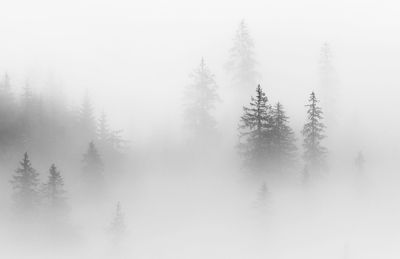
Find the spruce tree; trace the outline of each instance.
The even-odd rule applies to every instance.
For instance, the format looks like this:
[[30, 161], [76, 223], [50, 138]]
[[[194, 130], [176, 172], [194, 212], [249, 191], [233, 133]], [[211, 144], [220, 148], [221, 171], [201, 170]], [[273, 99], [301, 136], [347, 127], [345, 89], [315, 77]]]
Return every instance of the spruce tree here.
[[110, 138], [110, 131], [107, 119], [107, 117], [104, 111], [102, 111], [98, 123], [98, 129], [97, 133], [98, 137], [98, 140], [104, 143], [108, 142]]
[[96, 125], [95, 118], [93, 113], [93, 109], [89, 96], [88, 92], [86, 92], [79, 112], [79, 132], [82, 139], [85, 142], [93, 140], [96, 136]]
[[329, 124], [335, 125], [334, 123], [337, 118], [336, 117], [337, 112], [335, 108], [336, 104], [337, 90], [337, 80], [335, 70], [333, 64], [333, 56], [331, 48], [329, 43], [325, 42], [322, 46], [320, 51], [319, 66], [319, 85], [321, 96], [321, 100], [323, 101], [323, 105], [326, 122]]
[[11, 182], [14, 192], [13, 197], [15, 202], [18, 209], [28, 211], [35, 208], [38, 204], [39, 200], [39, 194], [38, 190], [39, 180], [39, 175], [36, 171], [32, 166], [28, 155], [26, 151], [22, 160], [20, 163], [20, 167], [15, 170], [15, 174]]
[[94, 143], [90, 141], [89, 146], [87, 151], [84, 155], [83, 160], [83, 176], [86, 187], [91, 189], [88, 191], [96, 191], [96, 188], [99, 192], [100, 191], [99, 187], [102, 187], [103, 181], [103, 164], [102, 160]]
[[244, 20], [242, 20], [239, 24], [234, 40], [234, 44], [230, 51], [230, 56], [229, 60], [226, 65], [226, 69], [227, 69], [236, 85], [244, 89], [248, 89], [256, 84], [256, 80], [258, 79], [259, 75], [256, 70], [257, 63], [255, 59], [254, 48], [254, 44], [253, 40], [250, 35], [248, 28]]
[[273, 106], [272, 111], [272, 123], [273, 121], [272, 131], [273, 153], [274, 159], [278, 167], [284, 167], [292, 165], [295, 159], [295, 153], [297, 149], [295, 143], [295, 139], [294, 132], [288, 124], [289, 123], [289, 119], [285, 111], [283, 106], [278, 102]]
[[45, 203], [49, 208], [56, 210], [65, 209], [66, 203], [66, 198], [65, 196], [66, 192], [64, 189], [64, 182], [63, 178], [60, 173], [57, 169], [55, 165], [56, 164], [52, 164], [49, 170], [49, 174], [47, 182], [44, 184], [43, 191]]
[[191, 140], [197, 140], [199, 144], [215, 136], [216, 132], [216, 121], [212, 113], [219, 99], [217, 92], [217, 86], [214, 75], [210, 71], [202, 58], [200, 64], [200, 65], [191, 75], [193, 81], [186, 89], [184, 103], [184, 124], [189, 133]]
[[311, 168], [322, 166], [324, 163], [324, 159], [326, 152], [326, 148], [322, 146], [321, 142], [325, 137], [324, 133], [325, 125], [321, 122], [323, 118], [323, 114], [322, 110], [318, 105], [319, 100], [316, 97], [314, 92], [311, 92], [309, 99], [309, 104], [305, 105], [308, 107], [307, 114], [307, 121], [303, 128], [302, 132], [304, 140], [303, 146], [304, 148], [304, 157], [306, 162], [309, 166]]
[[244, 112], [239, 125], [239, 132], [240, 136], [239, 141], [239, 149], [243, 156], [246, 164], [248, 166], [259, 169], [265, 165], [270, 154], [271, 148], [272, 126], [273, 125], [271, 113], [271, 108], [268, 103], [268, 99], [266, 95], [263, 91], [259, 84], [256, 89], [256, 97], [251, 97], [250, 107], [243, 107]]

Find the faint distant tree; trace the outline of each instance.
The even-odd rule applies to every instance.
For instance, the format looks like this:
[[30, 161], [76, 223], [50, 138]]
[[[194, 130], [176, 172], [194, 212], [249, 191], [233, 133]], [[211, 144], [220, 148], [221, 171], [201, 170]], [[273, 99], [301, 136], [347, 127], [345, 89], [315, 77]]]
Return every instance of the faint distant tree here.
[[333, 57], [331, 48], [329, 43], [325, 42], [322, 46], [320, 51], [319, 66], [319, 85], [322, 99], [324, 106], [325, 113], [330, 121], [336, 119], [334, 118], [335, 110], [335, 104], [337, 91], [336, 86], [337, 86], [337, 82], [333, 65], [333, 60], [332, 62]]
[[318, 105], [318, 100], [316, 97], [314, 92], [311, 92], [308, 102], [310, 103], [305, 106], [308, 108], [307, 113], [307, 119], [306, 123], [303, 128], [302, 132], [304, 140], [303, 146], [304, 148], [304, 157], [307, 164], [312, 168], [318, 167], [324, 165], [324, 160], [326, 153], [326, 148], [322, 146], [321, 141], [325, 138], [324, 131], [326, 126], [322, 123], [323, 115], [322, 109]]
[[306, 186], [309, 184], [310, 179], [310, 175], [309, 170], [307, 165], [305, 165], [302, 172], [302, 183], [305, 187]]
[[262, 209], [266, 209], [268, 205], [269, 193], [267, 186], [267, 185], [264, 181], [258, 191], [257, 196], [257, 204], [256, 204], [258, 208]]
[[111, 134], [108, 122], [107, 117], [104, 111], [102, 111], [98, 123], [98, 128], [97, 132], [98, 140], [105, 143], [106, 142], [109, 140]]
[[95, 191], [95, 192], [100, 191], [103, 186], [103, 172], [104, 168], [102, 160], [94, 143], [90, 141], [88, 149], [83, 158], [83, 175], [84, 183], [86, 184], [86, 188], [88, 188], [90, 192]]
[[122, 130], [114, 130], [110, 128], [107, 117], [104, 111], [102, 111], [102, 112], [99, 119], [97, 129], [97, 138], [99, 142], [101, 151], [105, 151], [106, 155], [110, 155], [110, 153], [118, 153], [122, 152], [127, 149], [128, 142], [121, 136], [122, 132]]
[[49, 170], [49, 174], [47, 182], [44, 184], [42, 192], [43, 193], [45, 205], [47, 205], [51, 210], [61, 211], [66, 209], [66, 192], [64, 189], [64, 182], [63, 178], [58, 170], [54, 164], [52, 164]]
[[230, 74], [233, 80], [237, 86], [243, 89], [249, 89], [256, 84], [256, 80], [259, 78], [259, 74], [257, 73], [256, 68], [257, 63], [255, 58], [254, 49], [254, 44], [253, 40], [250, 35], [248, 28], [244, 20], [242, 20], [239, 24], [236, 34], [234, 39], [233, 46], [230, 51], [230, 55], [229, 60], [226, 65], [226, 69]]
[[6, 73], [3, 78], [0, 82], [0, 108], [1, 110], [6, 109], [10, 109], [14, 107], [15, 105], [15, 100], [11, 84], [9, 75]]
[[251, 101], [249, 107], [243, 107], [244, 114], [241, 118], [239, 126], [239, 150], [243, 156], [245, 161], [245, 164], [250, 167], [259, 169], [264, 166], [270, 154], [271, 149], [272, 129], [273, 124], [271, 112], [271, 106], [269, 105], [267, 97], [259, 84], [256, 89], [256, 97], [251, 97]]
[[93, 112], [93, 108], [89, 97], [89, 93], [87, 92], [86, 91], [79, 113], [79, 132], [82, 138], [85, 142], [93, 140], [96, 136], [96, 123], [95, 118]]
[[5, 74], [3, 78], [0, 81], [0, 147], [1, 155], [9, 154], [11, 150], [11, 146], [15, 145], [18, 140], [19, 134], [18, 130], [17, 120], [17, 107], [14, 95], [12, 91], [12, 88], [8, 74]]
[[273, 157], [278, 167], [287, 167], [293, 165], [296, 155], [297, 148], [295, 142], [296, 140], [293, 131], [289, 125], [289, 119], [281, 103], [277, 102], [272, 108], [272, 141]]
[[215, 137], [216, 131], [216, 121], [212, 113], [219, 99], [217, 92], [217, 86], [214, 75], [210, 71], [202, 58], [199, 67], [191, 74], [192, 82], [185, 90], [184, 103], [184, 124], [190, 135], [190, 139], [201, 143]]
[[115, 245], [121, 242], [126, 232], [126, 229], [124, 217], [121, 207], [120, 202], [118, 202], [116, 208], [115, 214], [112, 222], [109, 228], [109, 233]]
[[360, 150], [360, 153], [359, 151], [355, 160], [355, 165], [358, 171], [359, 172], [363, 172], [364, 170], [365, 159], [363, 154]]
[[38, 184], [39, 186], [39, 175], [36, 171], [32, 166], [26, 151], [22, 160], [19, 167], [15, 170], [15, 173], [11, 182], [14, 192], [13, 197], [16, 204], [17, 208], [23, 211], [28, 211], [34, 209], [38, 205], [39, 199]]

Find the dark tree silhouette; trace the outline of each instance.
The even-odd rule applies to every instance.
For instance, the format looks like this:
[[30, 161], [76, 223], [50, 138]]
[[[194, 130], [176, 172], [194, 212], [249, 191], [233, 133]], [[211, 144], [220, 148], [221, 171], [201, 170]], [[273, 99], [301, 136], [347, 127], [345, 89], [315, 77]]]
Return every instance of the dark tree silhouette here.
[[213, 116], [212, 113], [219, 99], [217, 92], [217, 85], [215, 81], [215, 77], [208, 69], [203, 59], [202, 59], [199, 66], [191, 75], [193, 82], [186, 88], [184, 102], [184, 123], [189, 132], [191, 140], [196, 140], [200, 143], [214, 137], [216, 133], [216, 121]]
[[296, 152], [297, 148], [295, 143], [295, 139], [294, 132], [288, 124], [289, 119], [285, 112], [284, 108], [279, 102], [273, 106], [272, 111], [272, 120], [273, 124], [272, 129], [273, 154], [275, 162], [277, 163], [278, 167], [282, 167], [291, 166], [295, 160]]
[[243, 107], [244, 112], [239, 125], [239, 131], [240, 135], [239, 142], [239, 149], [244, 158], [246, 166], [247, 165], [254, 168], [259, 168], [264, 166], [270, 154], [272, 131], [272, 123], [271, 108], [268, 103], [268, 99], [259, 84], [256, 89], [256, 96], [251, 98], [250, 107]]
[[24, 210], [28, 211], [34, 209], [38, 205], [39, 199], [38, 184], [39, 186], [39, 175], [36, 171], [32, 166], [26, 151], [22, 160], [20, 163], [20, 167], [16, 169], [11, 183], [14, 190], [14, 200], [18, 209]]
[[55, 164], [52, 164], [49, 170], [49, 174], [47, 182], [44, 184], [43, 189], [44, 200], [46, 205], [50, 208], [56, 210], [61, 210], [66, 208], [66, 192], [64, 189], [64, 181], [62, 177], [60, 172], [56, 168]]
[[304, 144], [303, 142], [304, 150], [304, 157], [306, 162], [309, 166], [309, 169], [322, 166], [324, 164], [324, 160], [326, 153], [326, 148], [321, 145], [321, 142], [325, 137], [324, 133], [325, 125], [321, 122], [323, 118], [323, 114], [322, 110], [318, 105], [318, 100], [316, 97], [314, 92], [311, 92], [309, 99], [309, 104], [305, 105], [308, 107], [307, 114], [307, 121], [303, 128], [302, 132], [304, 139]]
[[226, 68], [230, 74], [236, 85], [245, 89], [248, 89], [256, 84], [256, 80], [259, 78], [259, 74], [257, 73], [256, 68], [257, 63], [255, 59], [254, 48], [254, 43], [251, 37], [247, 25], [243, 19], [239, 24], [234, 40], [233, 46], [230, 51], [230, 56], [229, 60], [226, 65]]

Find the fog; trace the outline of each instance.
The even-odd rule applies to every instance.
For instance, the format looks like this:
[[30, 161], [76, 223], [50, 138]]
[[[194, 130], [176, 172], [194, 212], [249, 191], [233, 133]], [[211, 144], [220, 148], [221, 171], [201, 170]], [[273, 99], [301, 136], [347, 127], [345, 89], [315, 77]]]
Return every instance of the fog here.
[[340, 259], [399, 258], [400, 225], [399, 120], [395, 114], [400, 83], [398, 68], [400, 39], [396, 34], [400, 21], [396, 1], [318, 1], [314, 0], [250, 1], [129, 1], [87, 0], [53, 1], [1, 0], [0, 24], [0, 258], [259, 258], [336, 258]]

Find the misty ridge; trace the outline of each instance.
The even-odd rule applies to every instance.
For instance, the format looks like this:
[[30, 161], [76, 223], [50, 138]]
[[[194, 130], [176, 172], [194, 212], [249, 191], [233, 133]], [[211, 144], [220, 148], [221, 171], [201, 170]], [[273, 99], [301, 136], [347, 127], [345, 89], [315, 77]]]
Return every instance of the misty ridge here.
[[[167, 95], [168, 90], [132, 91], [142, 101], [138, 109], [121, 111], [114, 117], [133, 117], [133, 123], [142, 124], [137, 133], [135, 127], [121, 128], [112, 124], [114, 113], [106, 110], [92, 95], [96, 87], [81, 89], [77, 102], [70, 101], [63, 92], [68, 86], [56, 80], [32, 84], [29, 78], [15, 79], [5, 70], [0, 80], [0, 205], [0, 258], [298, 258], [399, 258], [400, 254], [400, 179], [398, 175], [397, 120], [394, 111], [379, 118], [370, 106], [364, 110], [361, 101], [347, 97], [346, 102], [342, 99], [347, 93], [340, 85], [343, 80], [335, 65], [335, 47], [327, 42], [314, 51], [319, 54], [312, 69], [318, 79], [315, 88], [300, 89], [288, 78], [292, 90], [271, 91], [267, 74], [260, 70], [262, 52], [253, 37], [250, 24], [243, 19], [227, 31], [234, 31], [223, 64], [209, 62], [206, 56], [199, 56], [188, 74], [181, 73], [188, 81]], [[143, 88], [153, 88], [148, 83]]]

